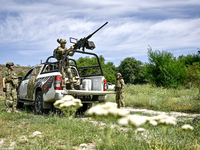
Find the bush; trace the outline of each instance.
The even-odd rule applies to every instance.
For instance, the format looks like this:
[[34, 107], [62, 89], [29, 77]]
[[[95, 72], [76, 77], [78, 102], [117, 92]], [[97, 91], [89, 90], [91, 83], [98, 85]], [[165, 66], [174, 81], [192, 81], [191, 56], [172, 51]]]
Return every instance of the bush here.
[[25, 76], [25, 73], [23, 71], [19, 71], [17, 74], [18, 76], [23, 77]]
[[172, 53], [171, 53], [164, 51], [161, 52], [157, 50], [158, 51], [153, 52], [151, 46], [148, 50], [149, 63], [146, 64], [146, 75], [149, 82], [156, 85], [156, 86], [160, 86], [168, 88], [177, 88], [181, 85], [187, 82], [188, 73], [186, 68], [183, 62], [176, 60]]
[[124, 79], [125, 83], [134, 84], [142, 84], [146, 82], [144, 74], [144, 67], [142, 62], [135, 59], [135, 58], [128, 57], [126, 58], [122, 61], [121, 62], [119, 66], [119, 71], [122, 75]]

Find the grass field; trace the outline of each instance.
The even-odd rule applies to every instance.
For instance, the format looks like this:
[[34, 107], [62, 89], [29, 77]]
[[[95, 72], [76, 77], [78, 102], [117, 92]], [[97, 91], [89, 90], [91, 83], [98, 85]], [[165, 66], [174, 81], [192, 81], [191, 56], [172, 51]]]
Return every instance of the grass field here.
[[[11, 113], [7, 113], [4, 108], [3, 97], [0, 97], [0, 149], [14, 149], [18, 150], [25, 149], [31, 149], [35, 150], [46, 149], [77, 149], [80, 144], [86, 143], [87, 145], [91, 144], [95, 146], [95, 149], [108, 149], [107, 144], [107, 140], [105, 136], [106, 128], [107, 125], [100, 123], [108, 121], [103, 118], [99, 118], [97, 123], [90, 123], [87, 118], [75, 118], [69, 119], [65, 117], [60, 117], [56, 114], [42, 115], [34, 115], [32, 108], [27, 106], [22, 110], [20, 114]], [[176, 149], [200, 149], [200, 120], [193, 121], [193, 119], [187, 119], [183, 122], [177, 122], [177, 124], [173, 126], [166, 126], [162, 125], [154, 126], [146, 124], [141, 127], [146, 130], [140, 134], [136, 134], [134, 129], [130, 127], [122, 128], [117, 124], [117, 119], [111, 121], [111, 123], [116, 125], [111, 130], [111, 140], [112, 146], [110, 149], [122, 150], [123, 149], [131, 150], [136, 149]], [[200, 112], [198, 93], [198, 89], [182, 90], [177, 90], [157, 88], [153, 88], [148, 85], [139, 86], [139, 85], [125, 87], [125, 97], [126, 105], [130, 107], [140, 107], [158, 110], [164, 110], [169, 111], [171, 110], [193, 112]], [[184, 124], [189, 124], [194, 127], [194, 130], [182, 132], [181, 127]], [[31, 135], [37, 130], [42, 134], [35, 136]], [[114, 101], [114, 96], [109, 96], [108, 101]]]
[[[131, 86], [126, 86], [124, 93], [125, 97], [125, 101], [126, 107], [137, 107], [151, 109], [155, 110], [174, 111], [189, 112], [193, 112], [200, 113], [200, 96], [199, 91], [197, 88], [185, 89], [179, 89], [181, 90], [173, 89], [166, 89], [158, 87], [153, 87], [149, 85], [129, 85]], [[108, 100], [108, 101], [115, 102], [115, 96], [113, 95], [109, 95]]]

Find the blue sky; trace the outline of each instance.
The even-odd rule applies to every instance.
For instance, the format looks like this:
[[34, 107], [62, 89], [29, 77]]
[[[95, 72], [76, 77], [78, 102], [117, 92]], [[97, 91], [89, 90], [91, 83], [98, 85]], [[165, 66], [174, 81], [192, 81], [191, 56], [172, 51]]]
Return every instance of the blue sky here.
[[148, 62], [147, 49], [149, 44], [153, 50], [173, 52], [174, 56], [192, 54], [196, 54], [200, 45], [200, 0], [142, 0], [138, 1], [134, 0], [103, 0], [99, 1], [93, 0], [79, 0], [75, 1], [67, 0], [7, 0], [1, 0], [0, 15], [0, 64], [4, 64], [9, 61], [25, 66], [29, 65], [33, 66], [40, 63], [41, 58], [44, 62], [47, 57], [53, 54], [53, 50], [60, 44], [56, 43], [57, 38], [65, 38], [68, 42], [66, 48], [72, 45], [69, 41], [69, 37], [81, 38], [90, 34], [107, 21], [109, 22], [105, 27], [94, 35], [91, 39], [95, 44], [97, 48], [92, 51], [99, 55], [103, 55], [107, 62], [111, 61], [117, 66], [127, 57], [132, 57], [143, 62]]

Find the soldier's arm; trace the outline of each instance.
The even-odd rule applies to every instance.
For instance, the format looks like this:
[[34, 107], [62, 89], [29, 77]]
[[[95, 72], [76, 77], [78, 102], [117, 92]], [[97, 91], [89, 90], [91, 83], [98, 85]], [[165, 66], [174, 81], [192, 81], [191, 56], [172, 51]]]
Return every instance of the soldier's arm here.
[[[65, 53], [70, 50], [75, 48], [72, 46], [70, 48], [65, 50]], [[70, 51], [69, 56], [73, 56], [75, 52], [71, 52]]]
[[125, 85], [124, 80], [122, 78], [120, 81], [122, 89], [123, 91], [125, 87]]
[[5, 88], [5, 77], [2, 78], [3, 88]]

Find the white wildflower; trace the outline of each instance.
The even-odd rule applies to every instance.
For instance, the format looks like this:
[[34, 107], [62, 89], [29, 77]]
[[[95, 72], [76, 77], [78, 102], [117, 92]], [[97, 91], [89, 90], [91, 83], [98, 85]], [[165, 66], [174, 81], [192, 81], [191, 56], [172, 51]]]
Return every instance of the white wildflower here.
[[164, 114], [160, 114], [160, 115], [152, 117], [153, 120], [159, 120], [166, 119], [170, 116], [168, 116]]
[[139, 128], [135, 130], [136, 135], [137, 133], [141, 133], [145, 131], [145, 129], [143, 128]]
[[84, 105], [82, 104], [80, 99], [74, 99], [73, 101], [76, 105], [78, 107], [82, 107]]
[[159, 124], [154, 120], [150, 120], [149, 123], [154, 126], [157, 126]]
[[60, 107], [61, 109], [71, 107], [76, 106], [76, 104], [70, 101], [69, 102], [65, 102], [60, 105]]
[[160, 118], [159, 123], [169, 125], [176, 125], [176, 118], [169, 116], [166, 118], [161, 119]]
[[57, 100], [54, 104], [55, 107], [58, 108], [59, 108], [62, 103], [64, 103], [64, 101], [62, 100]]
[[180, 127], [182, 128], [180, 129], [185, 130], [193, 130], [194, 129], [191, 125], [187, 124], [184, 125]]
[[87, 144], [83, 143], [84, 144], [80, 144], [80, 147], [84, 149], [87, 148]]
[[128, 117], [130, 125], [135, 126], [133, 127], [138, 127], [146, 123], [147, 119], [147, 117], [138, 115], [128, 115]]
[[69, 95], [65, 95], [65, 96], [61, 98], [61, 100], [66, 101], [71, 101], [75, 98], [73, 96]]
[[128, 113], [129, 115], [129, 111], [122, 110], [117, 108], [117, 104], [115, 103], [108, 102], [104, 104], [97, 105], [89, 109], [86, 113], [86, 115], [95, 117], [96, 116], [100, 116], [105, 117], [105, 116], [109, 118], [119, 117], [120, 118], [127, 115]]
[[128, 126], [128, 121], [129, 123], [128, 118], [124, 117], [125, 118], [122, 118], [118, 120], [118, 124], [122, 125], [123, 126]]

